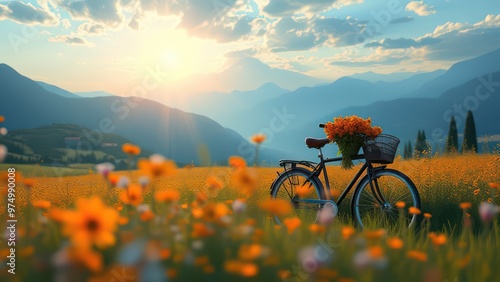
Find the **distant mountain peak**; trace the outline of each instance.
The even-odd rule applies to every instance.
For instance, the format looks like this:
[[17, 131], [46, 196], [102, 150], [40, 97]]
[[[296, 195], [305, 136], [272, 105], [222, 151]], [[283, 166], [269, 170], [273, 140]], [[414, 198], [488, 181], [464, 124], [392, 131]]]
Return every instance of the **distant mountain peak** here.
[[262, 69], [271, 69], [271, 67], [259, 60], [259, 59], [251, 57], [244, 57], [231, 66], [229, 69], [240, 68], [249, 69], [253, 69], [257, 70]]

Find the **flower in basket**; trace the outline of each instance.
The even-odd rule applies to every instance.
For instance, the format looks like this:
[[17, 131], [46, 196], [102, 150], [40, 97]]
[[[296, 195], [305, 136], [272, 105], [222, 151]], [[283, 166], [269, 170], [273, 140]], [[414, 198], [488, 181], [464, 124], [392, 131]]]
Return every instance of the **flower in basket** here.
[[338, 117], [334, 118], [334, 121], [326, 123], [324, 129], [326, 135], [332, 142], [336, 142], [343, 157], [341, 164], [342, 168], [348, 169], [352, 168], [353, 164], [351, 157], [351, 155], [356, 155], [363, 144], [365, 140], [363, 135], [373, 139], [379, 135], [382, 131], [382, 128], [378, 126], [371, 126], [371, 118], [364, 119], [354, 115], [355, 116]]

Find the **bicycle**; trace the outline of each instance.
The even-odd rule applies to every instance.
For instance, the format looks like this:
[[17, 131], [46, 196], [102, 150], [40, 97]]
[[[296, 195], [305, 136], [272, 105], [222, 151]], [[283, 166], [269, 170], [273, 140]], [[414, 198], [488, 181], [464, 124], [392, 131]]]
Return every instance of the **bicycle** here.
[[[355, 224], [362, 228], [371, 221], [384, 225], [392, 225], [400, 221], [410, 227], [415, 225], [419, 217], [417, 213], [409, 214], [407, 210], [411, 206], [421, 209], [420, 197], [417, 188], [410, 178], [398, 170], [387, 168], [387, 165], [393, 162], [399, 142], [397, 137], [385, 134], [381, 134], [373, 140], [365, 137], [365, 143], [362, 147], [364, 153], [351, 156], [352, 160], [366, 160], [336, 201], [331, 195], [326, 163], [342, 161], [342, 157], [324, 159], [322, 149], [326, 144], [331, 143], [329, 139], [306, 138], [305, 142], [307, 146], [318, 150], [319, 163], [302, 160], [280, 160], [279, 165], [285, 169], [273, 182], [270, 188], [270, 192], [273, 199], [281, 198], [291, 202], [297, 214], [304, 223], [312, 223], [316, 221], [320, 212], [324, 207], [329, 206], [333, 216], [337, 216], [338, 208], [357, 182], [351, 201], [351, 213]], [[295, 193], [300, 186], [304, 192], [303, 186], [311, 191], [305, 196], [300, 196]], [[396, 207], [398, 202], [405, 202], [406, 209]], [[281, 224], [283, 219], [273, 215], [276, 223]], [[320, 181], [320, 175], [322, 171], [326, 186]], [[372, 164], [381, 164], [376, 167]], [[325, 126], [321, 123], [320, 128]]]

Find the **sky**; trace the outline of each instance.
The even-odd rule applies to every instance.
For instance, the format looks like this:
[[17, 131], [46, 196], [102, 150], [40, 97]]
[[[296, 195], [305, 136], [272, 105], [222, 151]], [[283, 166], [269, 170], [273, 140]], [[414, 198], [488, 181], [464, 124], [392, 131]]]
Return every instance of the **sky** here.
[[242, 57], [254, 57], [273, 67], [291, 70], [322, 79], [333, 81], [341, 76], [370, 71], [379, 73], [418, 72], [449, 68], [453, 63], [483, 54], [500, 47], [500, 0], [437, 0], [433, 1], [369, 0], [66, 0], [24, 0], [20, 1], [0, 1], [0, 62], [9, 65], [25, 76], [52, 84], [74, 92], [102, 90], [118, 95], [126, 95], [132, 83], [136, 83], [149, 74], [161, 71], [163, 78], [161, 83], [168, 84], [195, 74], [219, 72]]

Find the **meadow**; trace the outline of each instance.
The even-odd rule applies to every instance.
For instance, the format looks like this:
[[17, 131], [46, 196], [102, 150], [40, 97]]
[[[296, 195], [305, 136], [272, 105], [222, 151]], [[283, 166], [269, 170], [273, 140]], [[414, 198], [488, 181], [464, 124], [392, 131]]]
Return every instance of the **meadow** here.
[[[500, 156], [495, 154], [439, 156], [417, 160], [397, 160], [390, 166], [407, 174], [418, 187], [422, 201], [422, 221], [418, 231], [401, 226], [394, 230], [375, 229], [357, 230], [350, 223], [348, 201], [340, 207], [340, 217], [326, 224], [305, 224], [298, 219], [287, 205], [269, 201], [269, 188], [281, 167], [250, 167], [240, 158], [231, 158], [229, 167], [176, 167], [174, 163], [156, 156], [139, 162], [139, 170], [114, 172], [110, 167], [100, 166], [97, 171], [88, 171], [85, 175], [57, 177], [50, 171], [17, 169], [17, 177], [13, 210], [9, 210], [8, 173], [1, 176], [5, 202], [0, 211], [3, 219], [14, 211], [17, 222], [15, 234], [15, 275], [7, 272], [10, 252], [8, 232], [0, 241], [1, 280], [8, 281], [236, 281], [380, 281], [492, 281], [500, 276], [500, 256], [497, 251], [500, 247], [500, 233], [498, 215], [500, 200]], [[331, 187], [345, 187], [357, 169], [345, 170], [337, 166], [329, 166]], [[289, 218], [283, 226], [275, 225], [268, 212], [288, 214]], [[6, 220], [1, 223], [3, 231], [9, 225]], [[129, 160], [135, 160], [132, 149]]]

